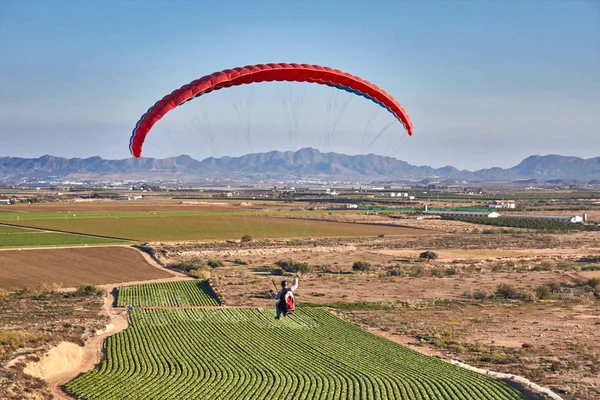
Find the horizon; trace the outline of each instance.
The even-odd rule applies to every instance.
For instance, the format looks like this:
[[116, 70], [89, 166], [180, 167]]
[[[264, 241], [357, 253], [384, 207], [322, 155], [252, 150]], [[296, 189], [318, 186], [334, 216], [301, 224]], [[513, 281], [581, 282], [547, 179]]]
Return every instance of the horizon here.
[[[0, 42], [0, 144], [0, 155], [33, 158], [46, 154], [67, 158], [87, 158], [97, 155], [105, 159], [129, 158], [128, 144], [132, 129], [143, 113], [162, 96], [206, 74], [243, 65], [284, 61], [325, 65], [346, 71], [374, 83], [398, 100], [413, 121], [414, 135], [409, 138], [398, 122], [385, 129], [395, 118], [366, 99], [319, 85], [285, 83], [248, 85], [216, 91], [169, 112], [149, 133], [142, 155], [151, 158], [167, 158], [175, 154], [188, 154], [195, 159], [277, 151], [294, 151], [309, 146], [328, 152], [352, 155], [372, 153], [438, 169], [448, 165], [471, 171], [493, 167], [510, 168], [531, 155], [565, 155], [587, 159], [599, 156], [596, 131], [600, 123], [600, 16], [600, 2], [548, 2], [543, 0], [482, 2], [461, 1], [345, 2], [342, 8], [334, 1], [319, 5], [317, 14], [308, 2], [283, 4], [273, 0], [248, 2], [233, 0], [227, 2], [147, 1], [142, 8], [134, 1], [34, 1], [0, 3], [0, 37], [11, 38]], [[208, 6], [214, 15], [227, 15], [196, 23]], [[226, 12], [234, 3], [237, 13]], [[185, 25], [185, 35], [175, 34]]]
[[[284, 153], [292, 152], [293, 153], [308, 150], [315, 150], [322, 154], [334, 153], [340, 155], [348, 156], [352, 157], [357, 156], [368, 156], [387, 157], [402, 161], [418, 167], [425, 167], [440, 168], [451, 167], [456, 168], [461, 171], [475, 172], [481, 170], [493, 168], [498, 168], [509, 169], [516, 166], [529, 158], [538, 157], [542, 158], [547, 157], [554, 157], [577, 158], [585, 161], [597, 158], [600, 158], [600, 156], [584, 158], [576, 156], [560, 154], [532, 154], [525, 157], [515, 164], [507, 167], [491, 166], [492, 167], [474, 169], [460, 168], [450, 164], [437, 167], [425, 164], [413, 164], [398, 157], [381, 155], [373, 153], [362, 154], [364, 153], [352, 154], [343, 153], [332, 151], [322, 151], [316, 148], [307, 147], [296, 150], [273, 150], [261, 152], [248, 153], [240, 156], [221, 156], [217, 157], [211, 156], [200, 158], [196, 158], [188, 154], [181, 154], [173, 156], [161, 157], [155, 157], [141, 156], [139, 160], [148, 159], [158, 159], [162, 160], [169, 159], [174, 159], [182, 157], [188, 157], [201, 162], [207, 159], [216, 158], [240, 158], [246, 156], [273, 153], [277, 152]], [[38, 159], [46, 157], [50, 157], [70, 159], [78, 159], [85, 160], [95, 158], [101, 158], [107, 161], [122, 161], [131, 159], [135, 161], [135, 157], [117, 158], [107, 158], [97, 155], [86, 157], [65, 157], [49, 154], [45, 154], [37, 157], [26, 157], [4, 156], [0, 155], [0, 158], [11, 158]]]

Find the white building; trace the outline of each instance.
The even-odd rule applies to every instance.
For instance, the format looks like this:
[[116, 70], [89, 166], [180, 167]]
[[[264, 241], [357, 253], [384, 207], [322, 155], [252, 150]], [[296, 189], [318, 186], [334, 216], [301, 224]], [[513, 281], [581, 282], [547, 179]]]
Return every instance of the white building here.
[[9, 205], [11, 204], [9, 199], [0, 199], [0, 205]]
[[513, 209], [517, 206], [514, 200], [492, 200], [488, 205], [488, 207], [493, 208], [502, 208]]

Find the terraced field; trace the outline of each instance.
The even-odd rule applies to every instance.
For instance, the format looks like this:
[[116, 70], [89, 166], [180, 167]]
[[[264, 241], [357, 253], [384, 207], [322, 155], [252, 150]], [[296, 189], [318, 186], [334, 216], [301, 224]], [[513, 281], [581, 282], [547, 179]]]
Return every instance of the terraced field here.
[[128, 305], [139, 306], [218, 306], [219, 304], [214, 295], [207, 281], [199, 280], [190, 280], [188, 281], [180, 281], [131, 285], [122, 287], [119, 291], [117, 303], [118, 307], [124, 307]]
[[405, 347], [371, 334], [320, 309], [299, 309], [289, 318], [276, 321], [271, 310], [247, 309], [196, 309], [136, 309], [131, 312], [132, 327], [109, 338], [107, 345], [107, 360], [102, 363], [100, 369], [83, 374], [66, 385], [68, 391], [84, 399], [274, 399], [278, 398], [303, 399], [521, 399], [521, 394], [500, 381], [453, 366], [436, 358], [424, 356]]

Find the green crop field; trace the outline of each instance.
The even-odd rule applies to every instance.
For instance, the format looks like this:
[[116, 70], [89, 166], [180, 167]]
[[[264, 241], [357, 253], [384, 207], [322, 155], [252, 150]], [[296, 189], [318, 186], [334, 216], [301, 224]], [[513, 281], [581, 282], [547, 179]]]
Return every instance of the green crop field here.
[[210, 286], [207, 281], [199, 280], [190, 280], [188, 281], [180, 281], [132, 285], [121, 287], [118, 294], [118, 307], [124, 307], [128, 305], [139, 306], [218, 306], [219, 304], [214, 296]]
[[0, 248], [29, 247], [71, 246], [84, 245], [123, 244], [123, 241], [115, 240], [111, 239], [59, 233], [39, 231], [40, 230], [25, 229], [7, 226], [0, 226]]
[[334, 237], [357, 236], [375, 236], [382, 234], [387, 236], [429, 234], [433, 232], [409, 228], [332, 222], [268, 217], [264, 215], [244, 215], [228, 213], [190, 213], [186, 212], [150, 213], [131, 212], [133, 213], [82, 213], [69, 214], [61, 213], [20, 213], [19, 217], [11, 213], [10, 217], [0, 216], [0, 221], [9, 221], [18, 225], [95, 235], [113, 237], [139, 241], [196, 240], [213, 240], [238, 239], [245, 235], [250, 235], [254, 238]]
[[272, 310], [244, 309], [136, 309], [131, 312], [132, 327], [107, 339], [107, 358], [98, 369], [83, 374], [66, 384], [67, 390], [83, 399], [278, 399], [429, 399], [522, 399], [521, 394], [500, 381], [449, 364], [439, 359], [422, 355], [405, 347], [369, 333], [321, 309], [300, 309], [289, 318], [276, 321]]

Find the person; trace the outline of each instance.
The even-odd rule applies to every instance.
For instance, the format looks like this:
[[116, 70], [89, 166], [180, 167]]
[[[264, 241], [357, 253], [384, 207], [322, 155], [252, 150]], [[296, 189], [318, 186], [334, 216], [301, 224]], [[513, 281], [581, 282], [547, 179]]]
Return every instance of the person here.
[[274, 290], [270, 290], [271, 297], [274, 299], [279, 300], [276, 304], [276, 319], [280, 319], [282, 313], [285, 318], [289, 312], [286, 300], [290, 295], [292, 299], [295, 303], [294, 292], [298, 286], [298, 278], [296, 275], [293, 285], [289, 288], [288, 283], [285, 279], [281, 283], [282, 288], [279, 292], [275, 294]]

